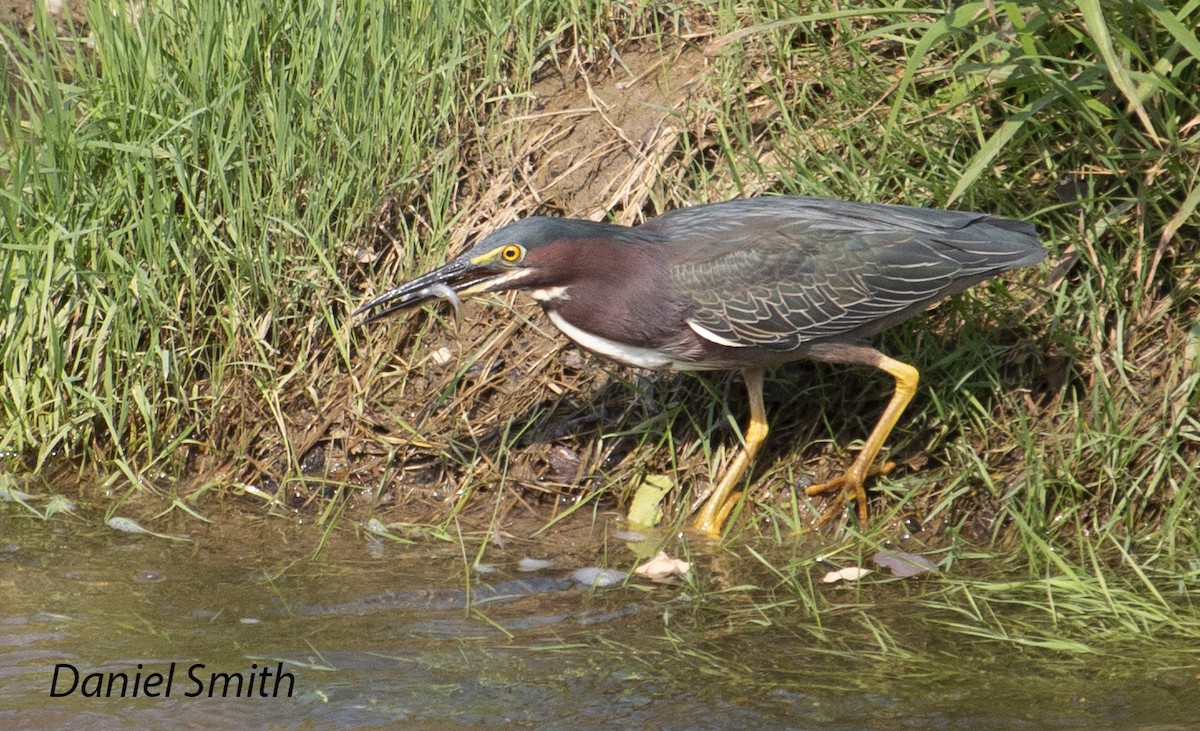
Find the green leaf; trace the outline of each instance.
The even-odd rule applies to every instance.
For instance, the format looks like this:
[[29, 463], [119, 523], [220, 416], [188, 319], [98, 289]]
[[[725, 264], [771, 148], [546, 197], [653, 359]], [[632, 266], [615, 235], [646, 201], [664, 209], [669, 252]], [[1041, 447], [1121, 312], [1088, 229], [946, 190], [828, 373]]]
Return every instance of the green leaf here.
[[662, 519], [661, 501], [674, 486], [674, 481], [665, 475], [656, 474], [643, 477], [635, 492], [634, 498], [629, 508], [628, 519], [630, 526], [643, 528], [655, 526]]

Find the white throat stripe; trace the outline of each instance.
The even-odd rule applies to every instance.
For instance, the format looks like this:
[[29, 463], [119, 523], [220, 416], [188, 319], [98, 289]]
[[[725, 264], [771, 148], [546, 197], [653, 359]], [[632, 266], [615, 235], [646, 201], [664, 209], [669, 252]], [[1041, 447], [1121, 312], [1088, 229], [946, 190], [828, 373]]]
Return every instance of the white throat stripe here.
[[672, 367], [687, 369], [687, 364], [679, 363], [667, 355], [659, 351], [620, 343], [584, 331], [569, 323], [558, 313], [552, 309], [546, 309], [547, 314], [555, 326], [574, 342], [585, 349], [629, 366], [653, 369], [660, 369]]

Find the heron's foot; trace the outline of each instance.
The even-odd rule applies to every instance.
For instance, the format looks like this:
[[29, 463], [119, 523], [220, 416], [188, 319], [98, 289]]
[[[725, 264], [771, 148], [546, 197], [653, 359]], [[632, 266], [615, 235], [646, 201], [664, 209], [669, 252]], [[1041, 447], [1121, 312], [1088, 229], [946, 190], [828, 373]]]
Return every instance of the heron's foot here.
[[729, 495], [718, 505], [708, 505], [714, 498], [719, 496], [715, 493], [707, 499], [702, 509], [690, 526], [692, 530], [703, 534], [709, 538], [716, 540], [720, 539], [722, 529], [730, 514], [742, 496], [742, 492], [736, 492]]
[[853, 465], [840, 476], [827, 481], [806, 487], [805, 492], [809, 497], [835, 491], [833, 502], [822, 514], [818, 520], [817, 525], [824, 526], [837, 515], [841, 513], [847, 500], [854, 502], [860, 529], [866, 529], [868, 522], [868, 505], [864, 483], [866, 478], [890, 473], [895, 467], [895, 463], [890, 461], [866, 470], [859, 469], [857, 464]]

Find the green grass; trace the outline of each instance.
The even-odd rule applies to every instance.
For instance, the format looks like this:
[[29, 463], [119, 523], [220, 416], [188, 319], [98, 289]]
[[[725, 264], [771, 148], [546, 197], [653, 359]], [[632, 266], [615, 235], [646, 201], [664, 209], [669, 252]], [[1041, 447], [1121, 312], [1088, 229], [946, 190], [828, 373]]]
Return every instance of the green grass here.
[[[920, 366], [924, 385], [889, 444], [907, 469], [875, 483], [882, 518], [917, 514], [957, 553], [988, 544], [1030, 580], [948, 583], [941, 596], [951, 615], [1001, 600], [1067, 607], [1059, 593], [1073, 585], [1080, 618], [1095, 604], [1119, 606], [1103, 626], [1136, 633], [1141, 601], [1170, 620], [1192, 610], [1167, 598], [1171, 582], [1194, 582], [1200, 485], [1200, 247], [1197, 240], [1200, 152], [1199, 2], [964, 3], [952, 9], [901, 2], [868, 10], [728, 2], [658, 7], [547, 2], [233, 4], [197, 1], [150, 4], [139, 14], [105, 2], [90, 3], [85, 27], [58, 29], [41, 13], [33, 34], [0, 26], [3, 96], [11, 105], [0, 120], [0, 449], [7, 472], [42, 475], [65, 466], [124, 497], [161, 491], [198, 509], [229, 494], [262, 498], [274, 510], [301, 509], [332, 525], [349, 505], [376, 508], [387, 494], [432, 521], [475, 508], [493, 520], [564, 497], [589, 509], [623, 494], [639, 472], [667, 473], [684, 485], [707, 484], [736, 442], [741, 390], [711, 376], [641, 380], [594, 363], [567, 366], [546, 323], [477, 307], [447, 365], [429, 356], [455, 338], [444, 320], [422, 316], [356, 333], [346, 319], [367, 291], [432, 266], [469, 235], [538, 207], [534, 197], [517, 195], [540, 159], [517, 154], [533, 131], [534, 81], [585, 72], [599, 85], [625, 73], [616, 57], [662, 51], [669, 60], [642, 83], [664, 83], [689, 60], [705, 73], [686, 100], [668, 111], [679, 136], [626, 215], [634, 217], [685, 204], [772, 191], [981, 210], [1035, 221], [1052, 252], [1049, 265], [977, 289], [882, 338], [883, 348]], [[865, 436], [887, 392], [884, 380], [859, 372], [797, 364], [768, 381], [773, 437], [755, 472], [759, 488], [736, 515], [733, 535], [787, 541], [819, 509], [794, 496], [795, 481], [849, 460], [844, 444]], [[585, 457], [582, 478], [558, 487], [537, 480], [535, 446], [564, 443]], [[453, 498], [427, 511], [418, 497], [428, 484]], [[668, 507], [679, 516], [688, 502], [683, 492]]]
[[477, 136], [488, 111], [519, 90], [542, 45], [576, 21], [562, 7], [534, 5], [537, 29], [512, 26], [517, 3], [436, 4], [402, 13], [371, 3], [277, 3], [251, 7], [199, 2], [150, 6], [135, 22], [94, 2], [87, 17], [95, 48], [82, 47], [81, 29], [59, 38], [43, 16], [37, 34], [26, 40], [5, 27], [7, 83], [16, 113], [3, 116], [4, 302], [3, 450], [28, 456], [36, 468], [53, 456], [116, 467], [130, 480], [176, 473], [187, 443], [222, 443], [231, 421], [281, 419], [277, 405], [281, 385], [304, 376], [331, 346], [342, 367], [350, 367], [348, 343], [327, 341], [350, 300], [345, 275], [357, 266], [355, 243], [385, 199], [404, 212], [399, 235], [434, 243], [400, 250], [408, 267], [436, 260], [461, 164], [459, 141]]

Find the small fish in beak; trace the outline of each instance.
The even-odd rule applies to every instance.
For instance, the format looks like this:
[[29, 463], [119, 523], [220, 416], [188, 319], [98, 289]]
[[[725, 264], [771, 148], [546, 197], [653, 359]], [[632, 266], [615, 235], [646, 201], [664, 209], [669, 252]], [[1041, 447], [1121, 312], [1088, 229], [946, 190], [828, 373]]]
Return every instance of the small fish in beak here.
[[454, 309], [456, 322], [460, 315], [462, 303], [457, 291], [468, 288], [479, 281], [478, 272], [473, 278], [467, 270], [467, 261], [456, 259], [434, 271], [396, 287], [373, 299], [355, 310], [353, 317], [368, 314], [358, 325], [365, 325], [399, 311], [415, 307], [435, 299], [442, 299], [450, 302]]

